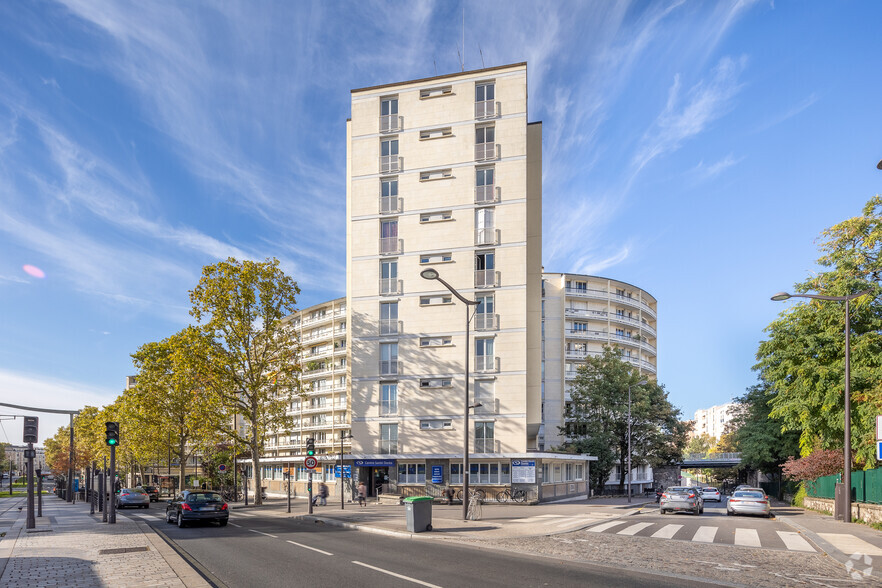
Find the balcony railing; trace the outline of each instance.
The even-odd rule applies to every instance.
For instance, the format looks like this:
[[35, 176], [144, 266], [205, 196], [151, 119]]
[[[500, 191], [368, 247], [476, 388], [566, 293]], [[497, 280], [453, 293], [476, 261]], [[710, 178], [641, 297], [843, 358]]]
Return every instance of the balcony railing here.
[[381, 237], [379, 244], [379, 251], [381, 255], [396, 255], [401, 253], [403, 249], [403, 241], [396, 237]]
[[499, 453], [500, 442], [493, 438], [474, 438], [473, 451], [476, 453]]
[[491, 228], [480, 228], [475, 230], [475, 246], [494, 246], [499, 244], [500, 240], [500, 233], [499, 229]]
[[500, 275], [498, 271], [491, 269], [484, 270], [475, 270], [475, 288], [485, 288], [498, 287]]
[[482, 186], [476, 186], [475, 191], [475, 202], [478, 204], [486, 204], [499, 202], [501, 198], [501, 187], [493, 185], [486, 185]]
[[639, 308], [653, 318], [657, 317], [656, 312], [644, 301], [640, 299], [610, 292], [603, 289], [593, 289], [566, 287], [566, 294], [590, 298], [605, 300], [611, 300], [634, 307]]
[[381, 278], [379, 282], [379, 291], [380, 295], [394, 295], [401, 294], [403, 290], [403, 286], [402, 281], [396, 278]]
[[380, 133], [393, 132], [401, 130], [403, 122], [401, 117], [398, 115], [380, 115]]
[[494, 356], [483, 355], [475, 356], [475, 372], [499, 372], [498, 358]]
[[398, 406], [397, 402], [391, 401], [381, 401], [379, 408], [379, 412], [380, 416], [394, 415], [398, 413]]
[[480, 143], [475, 145], [475, 161], [485, 161], [497, 159], [500, 153], [499, 145], [494, 143]]
[[380, 200], [379, 210], [380, 214], [386, 214], [401, 213], [401, 199], [396, 196], [387, 196], [385, 197], [381, 196], [379, 200]]
[[498, 329], [499, 319], [499, 315], [490, 313], [477, 313], [475, 316], [475, 329], [479, 331], [495, 330]]
[[399, 374], [400, 366], [400, 361], [396, 359], [394, 360], [381, 360], [379, 363], [379, 372], [381, 376], [386, 376], [395, 375]]
[[401, 171], [402, 165], [402, 158], [397, 155], [390, 155], [386, 156], [380, 156], [380, 173], [395, 173]]
[[475, 104], [475, 119], [483, 119], [495, 117], [500, 110], [500, 106], [499, 103], [492, 100], [488, 100], [484, 101], [477, 101]]
[[401, 322], [397, 319], [380, 319], [379, 330], [379, 335], [387, 335], [398, 334], [401, 330]]
[[399, 445], [397, 440], [380, 440], [378, 444], [378, 453], [387, 455], [399, 453]]

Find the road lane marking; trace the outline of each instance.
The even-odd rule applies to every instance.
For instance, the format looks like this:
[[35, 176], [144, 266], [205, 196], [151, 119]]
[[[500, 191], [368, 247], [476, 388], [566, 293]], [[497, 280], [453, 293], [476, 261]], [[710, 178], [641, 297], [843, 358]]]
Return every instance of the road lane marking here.
[[233, 511], [236, 516], [250, 517], [254, 517], [258, 515], [247, 513]]
[[813, 552], [817, 551], [797, 532], [793, 532], [777, 531], [777, 533], [784, 543], [788, 550], [797, 551]]
[[259, 534], [267, 536], [273, 538], [278, 538], [277, 536], [263, 532], [252, 529], [247, 529], [250, 531]]
[[713, 543], [715, 535], [719, 527], [704, 526], [700, 526], [691, 540], [694, 542], [700, 542]]
[[755, 529], [743, 528], [735, 528], [734, 544], [737, 545], [755, 547], [761, 547], [761, 544], [758, 533]]
[[293, 541], [287, 540], [287, 542], [296, 546], [314, 551], [325, 555], [332, 556], [333, 554], [329, 552], [325, 551], [306, 545], [299, 543]]
[[678, 530], [684, 526], [680, 524], [668, 524], [653, 534], [652, 537], [656, 538], [671, 539], [675, 535]]
[[227, 523], [229, 524], [236, 527], [241, 528], [241, 525], [231, 522]]
[[418, 584], [432, 588], [442, 588], [436, 585], [419, 580], [395, 573], [390, 571], [353, 560], [352, 563], [383, 573], [390, 575], [394, 577], [412, 582]]
[[851, 555], [858, 553], [865, 555], [882, 555], [882, 549], [851, 534], [822, 533], [818, 533], [818, 536], [829, 542], [840, 551], [846, 554]]
[[557, 522], [550, 523], [550, 526], [555, 527], [563, 527], [570, 526], [578, 524], [586, 524], [590, 523], [594, 521], [594, 519], [588, 518], [574, 517], [555, 521]]
[[638, 532], [652, 525], [654, 523], [636, 523], [618, 532], [617, 534], [624, 535], [628, 535], [633, 536]]
[[611, 528], [625, 523], [627, 521], [612, 521], [604, 523], [587, 529], [587, 531], [592, 532], [602, 532], [607, 530]]

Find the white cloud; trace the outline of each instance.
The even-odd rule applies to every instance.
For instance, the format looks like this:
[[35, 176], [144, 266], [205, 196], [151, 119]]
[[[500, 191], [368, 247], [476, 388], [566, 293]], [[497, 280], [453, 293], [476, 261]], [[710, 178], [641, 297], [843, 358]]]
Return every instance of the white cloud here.
[[774, 115], [765, 121], [759, 124], [752, 132], [759, 133], [779, 124], [801, 113], [813, 105], [820, 98], [813, 92], [808, 96], [783, 112]]
[[698, 163], [689, 173], [696, 181], [702, 181], [716, 177], [725, 170], [736, 165], [741, 162], [744, 158], [735, 158], [731, 153], [725, 157], [711, 164], [705, 164], [703, 160]]

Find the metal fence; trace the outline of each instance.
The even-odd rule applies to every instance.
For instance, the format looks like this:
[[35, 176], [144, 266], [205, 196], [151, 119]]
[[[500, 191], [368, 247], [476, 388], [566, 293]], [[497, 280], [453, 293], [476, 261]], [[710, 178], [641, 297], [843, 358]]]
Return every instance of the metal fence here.
[[[871, 470], [861, 471], [851, 471], [851, 495], [854, 502], [877, 504], [882, 504], [882, 467]], [[808, 496], [819, 498], [834, 499], [835, 495], [835, 484], [841, 482], [841, 475], [837, 474], [821, 477], [806, 483], [806, 492]]]

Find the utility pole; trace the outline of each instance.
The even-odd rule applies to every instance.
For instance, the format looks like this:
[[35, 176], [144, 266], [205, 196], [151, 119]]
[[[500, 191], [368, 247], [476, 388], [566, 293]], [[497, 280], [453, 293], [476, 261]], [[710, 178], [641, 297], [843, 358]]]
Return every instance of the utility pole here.
[[36, 468], [37, 486], [37, 517], [40, 518], [42, 517], [42, 468]]

